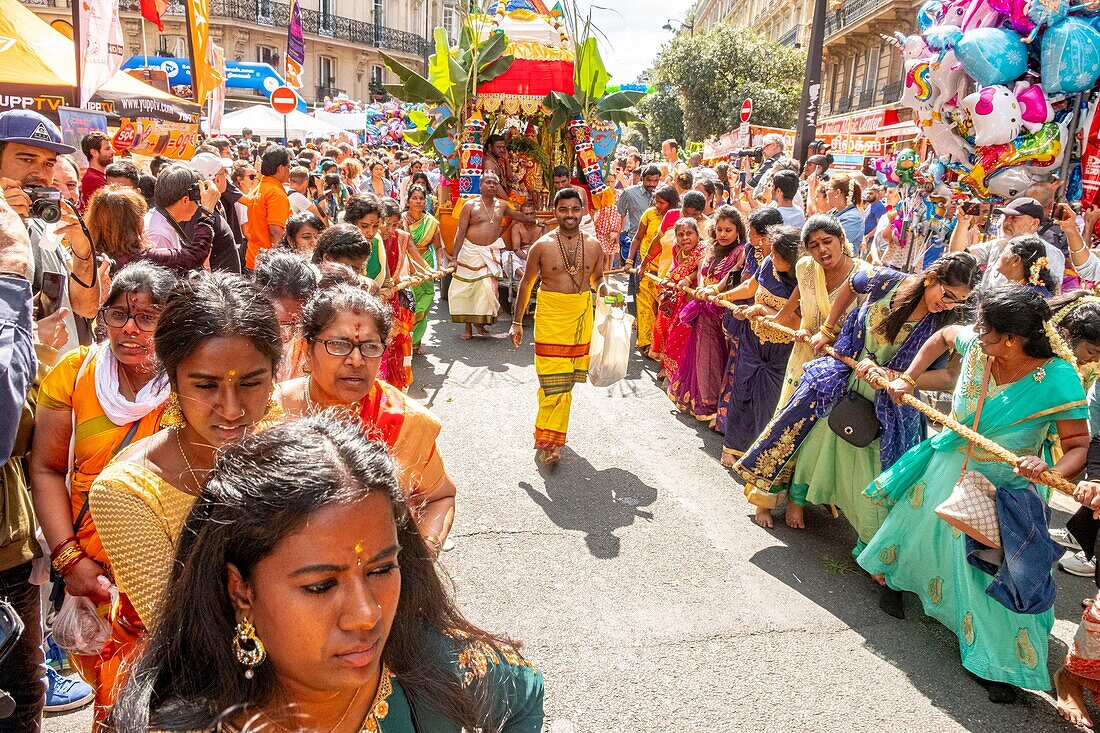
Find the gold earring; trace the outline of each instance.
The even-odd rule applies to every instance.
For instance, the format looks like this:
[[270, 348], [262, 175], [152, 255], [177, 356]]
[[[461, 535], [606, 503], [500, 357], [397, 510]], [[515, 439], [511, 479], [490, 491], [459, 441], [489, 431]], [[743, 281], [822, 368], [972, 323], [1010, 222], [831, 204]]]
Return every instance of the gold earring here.
[[1014, 341], [1011, 337], [1009, 338], [1008, 338], [1006, 342], [1006, 346], [1011, 348], [1013, 345]]
[[277, 402], [272, 395], [269, 399], [265, 413], [261, 419], [261, 423], [273, 423], [284, 417], [284, 412], [278, 402]]
[[249, 680], [254, 677], [254, 669], [266, 660], [266, 649], [256, 633], [256, 628], [245, 618], [237, 624], [232, 642], [233, 650], [237, 660], [245, 668], [244, 677]]
[[160, 425], [164, 428], [179, 428], [186, 424], [186, 420], [183, 414], [177, 393], [172, 391], [166, 403], [160, 419]]
[[924, 287], [927, 288], [931, 283], [931, 282], [930, 278], [925, 278], [923, 282]]

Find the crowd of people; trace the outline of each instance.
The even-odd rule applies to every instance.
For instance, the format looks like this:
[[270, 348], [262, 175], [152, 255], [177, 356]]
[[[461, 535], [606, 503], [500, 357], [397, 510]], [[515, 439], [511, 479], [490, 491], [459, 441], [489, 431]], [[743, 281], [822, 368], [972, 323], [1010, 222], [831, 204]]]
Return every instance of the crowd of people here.
[[[993, 702], [1014, 701], [1020, 688], [1044, 691], [1052, 686], [1046, 663], [1055, 592], [1051, 567], [1100, 580], [1095, 561], [1100, 482], [1100, 299], [1091, 293], [1100, 273], [1094, 244], [1100, 209], [1078, 212], [1055, 200], [1055, 188], [1042, 184], [1000, 207], [952, 204], [938, 238], [898, 237], [899, 191], [883, 189], [858, 173], [830, 170], [828, 156], [812, 155], [804, 165], [784, 154], [781, 138], [765, 138], [762, 165], [724, 163], [712, 171], [697, 160], [679, 163], [674, 141], [665, 144], [667, 165], [641, 168], [641, 181], [620, 196], [636, 208], [623, 235], [627, 260], [637, 275], [637, 350], [657, 363], [658, 375], [678, 410], [723, 434], [722, 461], [743, 485], [758, 524], [769, 529], [785, 497], [785, 524], [804, 530], [806, 504], [826, 505], [855, 529], [854, 559], [882, 588], [881, 609], [903, 619], [902, 590], [918, 595], [924, 611], [958, 635], [962, 665], [986, 686]], [[1089, 600], [1080, 631], [1057, 681], [1059, 712], [1070, 721], [1091, 726], [1082, 691], [1100, 691], [1100, 651], [1094, 639], [1100, 618]], [[905, 396], [947, 394], [951, 417], [1021, 457], [1013, 466], [947, 430], [934, 431]], [[987, 486], [985, 511], [996, 515], [1001, 534], [983, 545], [939, 516], [975, 481]], [[1078, 483], [1074, 495], [1083, 505], [1067, 531], [1049, 529], [1051, 488], [1042, 482], [1047, 470]]]
[[[512, 343], [522, 346], [527, 305], [534, 300], [534, 356], [539, 385], [533, 447], [544, 465], [562, 460], [575, 384], [587, 380], [595, 296], [609, 295], [608, 272], [629, 274], [637, 324], [636, 347], [654, 366], [677, 410], [724, 435], [721, 461], [743, 486], [759, 525], [770, 529], [781, 506], [788, 527], [806, 529], [806, 505], [826, 505], [853, 526], [855, 560], [882, 589], [882, 611], [904, 618], [903, 590], [958, 637], [961, 661], [999, 703], [1052, 685], [1046, 663], [1055, 592], [1051, 565], [1099, 581], [1094, 557], [1100, 528], [1100, 299], [1092, 294], [1100, 272], [1094, 237], [1100, 210], [1075, 211], [1043, 185], [997, 208], [951, 203], [935, 237], [903, 237], [901, 195], [816, 154], [799, 164], [777, 136], [766, 136], [759, 154], [708, 166], [667, 140], [655, 164], [630, 150], [612, 166], [616, 205], [593, 210], [590, 194], [568, 169], [553, 170], [552, 221], [537, 216], [534, 200], [517, 206], [504, 138], [490, 137], [479, 195], [458, 204], [456, 237], [449, 255], [437, 217], [440, 171], [412, 150], [374, 150], [344, 142], [262, 144], [251, 136], [207, 139], [187, 163], [152, 158], [146, 170], [117, 155], [101, 132], [83, 137], [81, 165], [54, 125], [32, 111], [0, 113], [0, 341], [4, 526], [0, 527], [0, 591], [26, 627], [0, 669], [0, 685], [17, 703], [4, 729], [38, 731], [41, 714], [94, 702], [97, 729], [156, 730], [540, 731], [543, 721], [542, 677], [510, 640], [466, 621], [442, 583], [434, 562], [450, 545], [457, 489], [438, 450], [439, 419], [407, 394], [443, 275], [450, 316], [473, 340], [510, 310]], [[1100, 614], [1090, 602], [1066, 664], [1054, 674], [1062, 716], [1089, 725], [1084, 690], [1100, 692]], [[941, 507], [977, 485], [1000, 525], [997, 549], [941, 520]], [[1021, 457], [1011, 466], [948, 429], [934, 430], [907, 398], [943, 396], [952, 418]], [[1081, 508], [1067, 532], [1049, 529], [1050, 470], [1075, 483]], [[106, 631], [99, 643], [67, 654], [52, 639], [53, 624], [75, 618]], [[501, 302], [504, 279], [516, 286], [510, 302]], [[60, 202], [39, 195], [49, 185], [60, 190]]]
[[[434, 215], [439, 172], [413, 152], [329, 142], [262, 145], [251, 137], [207, 139], [188, 162], [151, 159], [146, 170], [115, 155], [106, 136], [92, 132], [83, 138], [84, 169], [53, 123], [32, 111], [0, 113], [0, 353], [4, 463], [0, 549], [0, 593], [25, 626], [0, 666], [0, 687], [14, 698], [15, 711], [0, 723], [4, 731], [38, 731], [43, 711], [68, 711], [94, 701], [96, 730], [248, 730], [539, 731], [543, 723], [541, 674], [518, 653], [519, 643], [475, 626], [457, 608], [434, 562], [449, 546], [457, 491], [438, 449], [439, 419], [406, 393], [447, 256]], [[78, 630], [65, 651], [53, 641], [54, 626]], [[40, 188], [54, 186], [61, 197], [43, 199]]]

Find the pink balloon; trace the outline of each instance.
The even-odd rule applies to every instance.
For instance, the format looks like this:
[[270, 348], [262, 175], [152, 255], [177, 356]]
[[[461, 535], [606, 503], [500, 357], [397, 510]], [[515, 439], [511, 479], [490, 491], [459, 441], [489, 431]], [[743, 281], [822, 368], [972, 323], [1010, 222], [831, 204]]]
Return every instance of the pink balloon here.
[[1053, 120], [1054, 111], [1041, 86], [1024, 81], [1019, 81], [1014, 88], [1014, 93], [1021, 109], [1021, 115], [1024, 127], [1030, 132], [1036, 132], [1044, 124]]
[[[1004, 10], [998, 10], [996, 6], [1002, 5], [1009, 1], [1016, 2], [1021, 0], [964, 0], [955, 4], [962, 10], [960, 20], [953, 24], [959, 26], [965, 31], [986, 27], [993, 27], [999, 24], [1002, 13], [1009, 12]], [[954, 13], [949, 10], [948, 17], [957, 17], [960, 13]]]

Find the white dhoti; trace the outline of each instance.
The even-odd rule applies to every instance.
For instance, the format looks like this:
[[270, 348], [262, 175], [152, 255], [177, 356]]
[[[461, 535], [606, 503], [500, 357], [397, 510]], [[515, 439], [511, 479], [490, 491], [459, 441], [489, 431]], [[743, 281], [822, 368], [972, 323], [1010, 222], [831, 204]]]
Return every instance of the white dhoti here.
[[499, 313], [498, 280], [502, 274], [500, 255], [505, 246], [503, 239], [499, 239], [488, 245], [478, 245], [466, 240], [461, 247], [455, 262], [455, 270], [448, 293], [448, 301], [452, 322], [486, 325], [494, 323]]

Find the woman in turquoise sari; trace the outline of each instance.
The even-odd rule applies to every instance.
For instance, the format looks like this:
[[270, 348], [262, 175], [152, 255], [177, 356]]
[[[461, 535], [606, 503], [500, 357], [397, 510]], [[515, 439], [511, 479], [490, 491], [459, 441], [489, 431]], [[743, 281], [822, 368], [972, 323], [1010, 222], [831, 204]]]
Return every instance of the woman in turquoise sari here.
[[[954, 253], [935, 262], [922, 273], [908, 276], [888, 268], [853, 272], [846, 285], [840, 286], [825, 324], [838, 323], [857, 298], [866, 297], [866, 303], [850, 312], [835, 343], [839, 352], [859, 362], [859, 369], [854, 371], [829, 355], [807, 363], [797, 389], [734, 467], [745, 482], [748, 500], [757, 506], [756, 522], [763, 527], [772, 527], [771, 511], [782, 491], [788, 491], [787, 523], [793, 527], [803, 527], [802, 512], [806, 503], [837, 505], [857, 532], [856, 555], [875, 533], [887, 513], [864, 498], [862, 491], [871, 480], [924, 437], [924, 421], [914, 409], [893, 404], [885, 393], [877, 393], [862, 377], [874, 372], [886, 378], [907, 368], [923, 343], [937, 330], [958, 320], [957, 306], [967, 299], [979, 276], [976, 260], [967, 253]], [[849, 391], [871, 401], [881, 429], [878, 437], [862, 448], [839, 437], [824, 418]], [[922, 377], [921, 389], [949, 389], [958, 375], [938, 368]], [[834, 332], [826, 325], [810, 341], [818, 351], [828, 343]]]
[[[908, 451], [866, 489], [866, 496], [890, 511], [886, 520], [858, 558], [859, 565], [892, 589], [913, 591], [920, 597], [924, 610], [957, 635], [963, 667], [985, 682], [992, 702], [1010, 702], [1016, 698], [1016, 687], [1046, 691], [1052, 684], [1047, 668], [1048, 638], [1055, 618], [1052, 610], [1030, 614], [1016, 613], [986, 594], [995, 578], [967, 563], [967, 537], [937, 516], [934, 509], [948, 498], [960, 477], [969, 446], [957, 433], [947, 429]], [[984, 295], [977, 327], [949, 326], [930, 337], [906, 371], [889, 385], [891, 394], [898, 400], [936, 359], [953, 347], [962, 357], [962, 375], [953, 395], [952, 416], [963, 424], [972, 427], [986, 374], [990, 377], [977, 431], [1024, 458], [1014, 468], [974, 447], [966, 468], [982, 473], [999, 491], [1024, 490], [1048, 467], [1041, 457], [1057, 437], [1065, 453], [1053, 468], [1064, 476], [1075, 477], [1084, 467], [1088, 443], [1085, 394], [1068, 348], [1050, 325], [1050, 306], [1037, 294], [1020, 285], [1002, 285]], [[1036, 484], [1041, 499], [1049, 499], [1050, 488]], [[1047, 527], [1035, 527], [1032, 535], [1046, 539]], [[893, 608], [882, 606], [889, 614], [901, 615], [900, 603]]]
[[279, 425], [248, 437], [220, 454], [185, 522], [160, 620], [154, 627], [111, 716], [118, 733], [161, 731], [328, 731], [332, 733], [460, 733], [462, 729], [518, 733], [540, 733], [544, 721], [542, 675], [518, 653], [516, 643], [476, 627], [459, 611], [435, 568], [436, 551], [420, 536], [385, 443], [373, 442], [358, 425], [328, 413]]
[[[427, 205], [429, 200], [427, 190], [419, 185], [412, 185], [408, 191], [407, 207], [404, 217], [404, 229], [410, 233], [413, 243], [430, 268], [437, 269], [442, 261], [443, 244], [438, 220], [427, 211]], [[434, 301], [436, 280], [429, 280], [411, 288], [414, 301], [414, 327], [412, 333], [413, 347], [418, 354], [423, 354], [422, 340], [425, 334], [427, 325], [427, 315]]]

